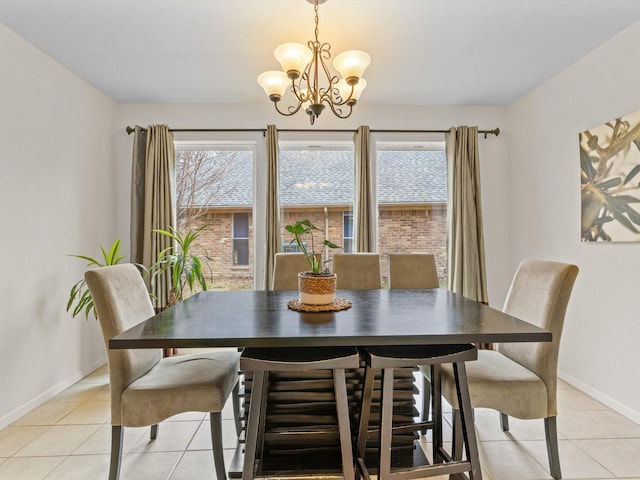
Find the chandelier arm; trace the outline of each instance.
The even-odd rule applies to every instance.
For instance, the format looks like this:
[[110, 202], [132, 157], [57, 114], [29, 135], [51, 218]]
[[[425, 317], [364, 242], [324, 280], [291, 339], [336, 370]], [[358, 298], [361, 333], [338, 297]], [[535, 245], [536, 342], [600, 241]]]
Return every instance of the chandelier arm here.
[[[306, 83], [306, 95], [302, 95], [298, 96], [299, 100], [304, 102], [308, 101], [314, 104], [314, 99], [315, 85], [312, 84], [311, 75], [311, 71], [315, 64], [315, 52], [311, 62], [308, 64], [303, 73], [300, 80], [300, 84]], [[299, 85], [298, 89], [302, 92], [302, 88]], [[311, 41], [308, 43], [311, 45]]]
[[331, 104], [342, 105], [346, 103], [346, 101], [341, 102], [337, 100], [340, 99], [339, 91], [337, 88], [337, 84], [339, 80], [338, 76], [332, 74], [325, 62], [325, 59], [330, 59], [330, 45], [326, 43], [321, 46], [320, 63], [329, 86], [325, 89], [319, 89], [319, 100]]
[[[303, 89], [299, 86], [301, 85], [296, 85], [295, 81], [293, 81], [291, 86], [290, 89], [296, 98], [299, 103], [302, 103], [308, 100], [308, 94], [304, 96]], [[300, 82], [304, 81], [305, 74], [303, 74], [300, 78]]]
[[344, 119], [348, 118], [352, 113], [353, 109], [353, 105], [347, 105], [349, 108], [348, 113], [344, 114], [343, 115], [343, 110], [341, 106], [339, 104], [338, 108], [331, 102], [325, 102], [328, 103], [330, 108], [334, 114], [335, 115], [339, 118]]
[[[336, 80], [332, 85], [332, 96], [331, 94], [332, 102], [335, 106], [351, 105], [350, 103], [352, 100], [355, 89], [355, 85], [350, 85], [350, 90], [349, 94], [347, 98], [343, 98], [340, 93], [340, 89], [336, 86], [339, 80], [337, 76], [334, 76], [332, 81]], [[355, 101], [352, 102], [355, 104]]]
[[284, 116], [291, 116], [298, 112], [303, 102], [299, 101], [297, 105], [297, 106], [292, 105], [286, 108], [290, 112], [288, 113], [284, 112], [278, 107], [278, 103], [274, 101], [274, 106], [277, 112]]
[[326, 91], [331, 92], [335, 83], [337, 83], [337, 77], [333, 75], [325, 63], [325, 59], [327, 60], [331, 58], [330, 51], [330, 45], [326, 43], [321, 46], [320, 55], [320, 64], [327, 80], [329, 84], [329, 86]]

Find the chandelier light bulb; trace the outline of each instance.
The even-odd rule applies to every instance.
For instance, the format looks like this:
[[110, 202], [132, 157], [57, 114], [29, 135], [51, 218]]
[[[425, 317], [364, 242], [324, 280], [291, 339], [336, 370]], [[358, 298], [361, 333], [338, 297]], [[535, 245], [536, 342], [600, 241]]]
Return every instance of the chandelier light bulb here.
[[369, 65], [371, 60], [370, 56], [365, 52], [357, 50], [350, 50], [342, 53], [336, 56], [333, 63], [336, 70], [340, 73], [341, 77], [347, 80], [347, 83], [357, 83], [357, 79], [362, 78], [365, 70]]
[[280, 64], [284, 72], [292, 79], [297, 79], [312, 59], [312, 52], [307, 46], [297, 43], [286, 43], [277, 47], [274, 52], [274, 55], [276, 59]]
[[353, 88], [353, 93], [352, 90], [352, 86], [348, 84], [344, 78], [338, 81], [336, 85], [340, 96], [343, 102], [346, 102], [347, 105], [355, 105], [359, 99], [363, 91], [366, 87], [367, 83], [364, 78], [360, 78], [357, 84]]
[[265, 71], [257, 77], [257, 82], [264, 90], [271, 100], [275, 102], [279, 101], [289, 85], [290, 81], [286, 73], [279, 71]]

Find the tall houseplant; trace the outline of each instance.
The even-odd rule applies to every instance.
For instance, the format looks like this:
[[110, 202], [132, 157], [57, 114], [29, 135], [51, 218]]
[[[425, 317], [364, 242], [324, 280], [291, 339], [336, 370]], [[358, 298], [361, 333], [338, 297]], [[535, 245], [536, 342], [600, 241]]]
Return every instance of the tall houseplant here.
[[[67, 302], [66, 311], [71, 311], [73, 318], [83, 311], [87, 319], [91, 312], [96, 319], [97, 314], [91, 293], [88, 288], [83, 277], [71, 288]], [[99, 260], [89, 256], [81, 255], [70, 255], [87, 261], [87, 267], [101, 267], [115, 265], [119, 263], [124, 257], [120, 254], [121, 241], [117, 238], [107, 251], [102, 245], [100, 248], [103, 258]]]
[[[331, 273], [323, 266], [322, 255], [327, 247], [333, 249], [340, 247], [327, 239], [322, 240], [320, 251], [316, 253], [315, 232], [324, 232], [309, 220], [305, 219], [286, 226], [285, 230], [294, 236], [290, 243], [296, 243], [311, 267], [310, 271], [298, 273], [299, 302], [303, 304], [316, 305], [325, 305], [334, 303], [337, 280], [336, 273]], [[304, 241], [305, 237], [309, 239], [308, 243]]]
[[[155, 262], [150, 268], [153, 282], [157, 276], [169, 270], [171, 284], [167, 306], [175, 305], [184, 299], [185, 288], [192, 292], [198, 286], [205, 291], [208, 287], [202, 265], [206, 264], [206, 260], [211, 260], [205, 249], [201, 247], [204, 253], [201, 255], [193, 252], [196, 245], [196, 241], [206, 225], [204, 225], [196, 229], [189, 230], [183, 234], [171, 227], [169, 231], [157, 229], [153, 231], [169, 237], [174, 240], [175, 244], [159, 252]], [[202, 258], [207, 259], [203, 262]]]

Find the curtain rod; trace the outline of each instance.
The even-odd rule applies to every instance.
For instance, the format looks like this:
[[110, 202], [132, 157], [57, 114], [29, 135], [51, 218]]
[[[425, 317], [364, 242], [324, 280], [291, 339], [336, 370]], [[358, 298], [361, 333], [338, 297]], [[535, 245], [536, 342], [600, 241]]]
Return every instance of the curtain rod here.
[[[169, 131], [174, 132], [262, 132], [264, 137], [266, 133], [266, 129], [182, 129], [171, 129], [170, 127]], [[448, 133], [450, 130], [396, 130], [374, 129], [370, 129], [370, 133]], [[352, 132], [354, 133], [358, 130], [306, 129], [278, 129], [278, 132], [310, 132], [339, 133]], [[499, 127], [492, 130], [478, 130], [478, 134], [483, 134], [485, 139], [489, 135], [499, 136], [500, 132]], [[127, 126], [126, 129], [127, 134], [131, 134], [135, 131], [134, 127]]]

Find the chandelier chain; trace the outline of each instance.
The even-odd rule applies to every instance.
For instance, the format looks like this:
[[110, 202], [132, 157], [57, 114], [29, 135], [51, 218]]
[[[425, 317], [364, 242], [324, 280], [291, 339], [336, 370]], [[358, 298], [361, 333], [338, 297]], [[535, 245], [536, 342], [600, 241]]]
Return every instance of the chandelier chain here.
[[318, 43], [319, 35], [319, 7], [318, 0], [315, 0], [314, 6], [314, 10], [315, 18], [314, 17], [315, 23], [315, 37], [316, 43]]

